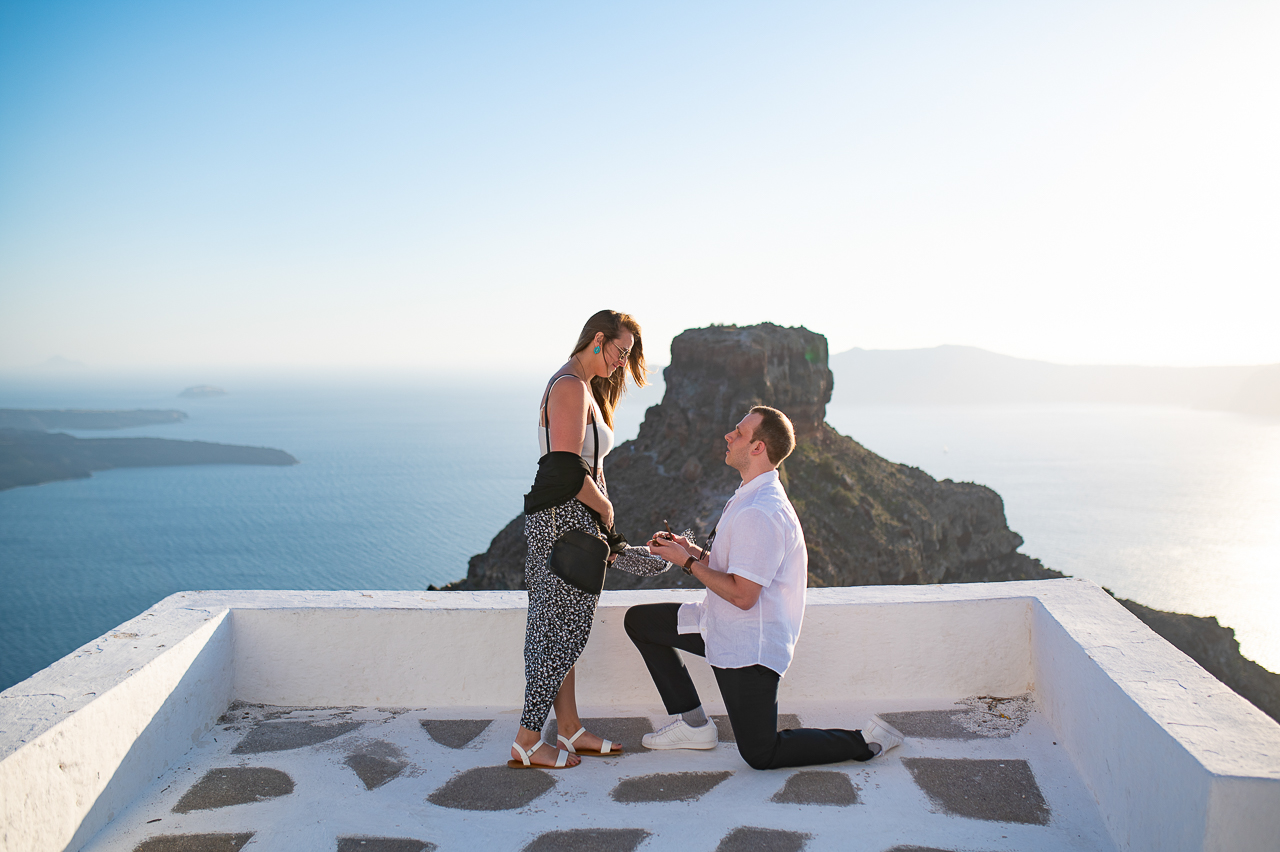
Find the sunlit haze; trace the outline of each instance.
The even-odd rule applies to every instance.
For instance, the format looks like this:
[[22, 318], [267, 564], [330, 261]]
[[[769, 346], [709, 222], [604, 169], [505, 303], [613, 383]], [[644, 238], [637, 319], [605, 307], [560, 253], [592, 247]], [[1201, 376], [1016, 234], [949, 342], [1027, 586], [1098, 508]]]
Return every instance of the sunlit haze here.
[[636, 313], [656, 362], [680, 329], [717, 322], [803, 324], [828, 336], [833, 350], [963, 344], [1066, 363], [1239, 364], [1280, 362], [1280, 3], [1227, 1], [1056, 2], [750, 3], [4, 3], [0, 17], [0, 369], [32, 367], [56, 355], [100, 369], [174, 365], [497, 369], [548, 363], [566, 354], [585, 316], [603, 306]]

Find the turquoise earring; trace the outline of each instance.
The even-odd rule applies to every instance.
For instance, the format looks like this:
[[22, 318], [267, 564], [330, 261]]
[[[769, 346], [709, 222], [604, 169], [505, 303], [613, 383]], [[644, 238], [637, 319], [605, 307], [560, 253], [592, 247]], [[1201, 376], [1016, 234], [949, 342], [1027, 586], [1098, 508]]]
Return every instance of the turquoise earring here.
[[599, 354], [601, 350], [601, 346], [596, 346], [593, 351], [594, 354]]

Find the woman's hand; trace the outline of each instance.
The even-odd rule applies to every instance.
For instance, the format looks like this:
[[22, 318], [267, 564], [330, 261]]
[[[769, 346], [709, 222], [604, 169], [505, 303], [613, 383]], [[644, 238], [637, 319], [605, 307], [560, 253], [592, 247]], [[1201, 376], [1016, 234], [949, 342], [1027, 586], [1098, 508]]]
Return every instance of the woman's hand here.
[[584, 474], [584, 484], [577, 496], [578, 500], [596, 513], [599, 517], [601, 525], [607, 529], [613, 526], [615, 519], [613, 504], [600, 490], [589, 474]]

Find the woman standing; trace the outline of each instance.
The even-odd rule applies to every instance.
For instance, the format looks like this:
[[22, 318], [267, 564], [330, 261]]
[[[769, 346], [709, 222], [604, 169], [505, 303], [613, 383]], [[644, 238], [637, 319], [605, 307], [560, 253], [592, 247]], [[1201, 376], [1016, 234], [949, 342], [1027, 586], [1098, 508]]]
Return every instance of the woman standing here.
[[[557, 370], [548, 383], [539, 415], [539, 441], [542, 454], [534, 487], [525, 498], [527, 553], [525, 575], [529, 598], [525, 645], [526, 692], [520, 727], [511, 752], [510, 766], [560, 768], [579, 764], [579, 755], [619, 755], [622, 748], [584, 729], [577, 713], [574, 666], [588, 640], [598, 596], [575, 588], [547, 570], [547, 562], [554, 539], [572, 529], [582, 530], [611, 543], [613, 566], [636, 574], [651, 575], [667, 569], [670, 564], [651, 556], [645, 547], [629, 547], [614, 530], [614, 507], [609, 500], [602, 462], [614, 445], [613, 414], [630, 374], [637, 388], [646, 384], [640, 325], [629, 315], [605, 309], [589, 318], [568, 361]], [[560, 749], [541, 742], [541, 731], [554, 705]]]

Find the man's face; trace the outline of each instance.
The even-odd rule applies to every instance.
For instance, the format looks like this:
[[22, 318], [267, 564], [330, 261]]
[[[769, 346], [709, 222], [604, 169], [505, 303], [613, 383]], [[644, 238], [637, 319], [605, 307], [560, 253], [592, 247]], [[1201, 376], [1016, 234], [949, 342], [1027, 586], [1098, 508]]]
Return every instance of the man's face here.
[[725, 463], [739, 471], [745, 470], [750, 464], [752, 446], [758, 443], [752, 439], [763, 418], [760, 414], [753, 412], [745, 416], [733, 430], [725, 435], [727, 446]]

